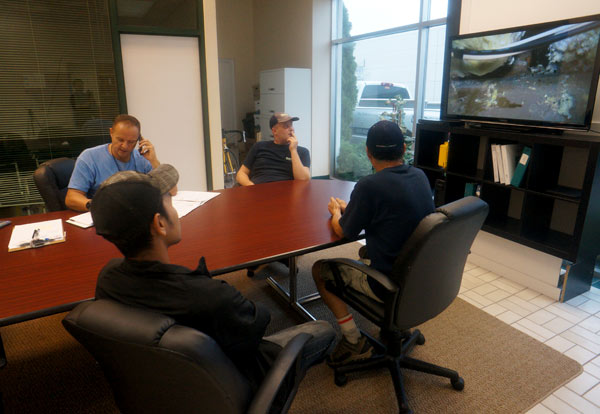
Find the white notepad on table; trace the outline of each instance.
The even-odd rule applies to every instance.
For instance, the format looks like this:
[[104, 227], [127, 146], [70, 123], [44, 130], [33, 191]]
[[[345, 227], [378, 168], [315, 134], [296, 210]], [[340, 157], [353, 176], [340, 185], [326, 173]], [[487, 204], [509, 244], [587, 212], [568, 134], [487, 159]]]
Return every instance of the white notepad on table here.
[[198, 207], [220, 194], [220, 193], [215, 192], [185, 191], [178, 191], [176, 195], [172, 197], [172, 202], [174, 207], [177, 211], [180, 218], [186, 215], [193, 210]]
[[63, 227], [61, 219], [55, 219], [46, 221], [14, 226], [8, 246], [9, 252], [48, 245], [66, 241], [65, 233]]
[[93, 226], [94, 225], [92, 217], [90, 212], [87, 212], [82, 214], [71, 217], [65, 221], [68, 223], [84, 228], [88, 228]]

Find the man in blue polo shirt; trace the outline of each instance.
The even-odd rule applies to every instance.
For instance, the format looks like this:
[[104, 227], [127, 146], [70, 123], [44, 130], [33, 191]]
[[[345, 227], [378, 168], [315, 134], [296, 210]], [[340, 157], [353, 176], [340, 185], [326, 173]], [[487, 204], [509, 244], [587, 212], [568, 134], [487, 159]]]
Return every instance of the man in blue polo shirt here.
[[[363, 178], [356, 184], [348, 203], [340, 199], [331, 198], [328, 206], [334, 231], [341, 237], [356, 239], [363, 229], [365, 231], [367, 252], [371, 267], [385, 274], [390, 274], [393, 264], [403, 245], [423, 218], [434, 211], [431, 189], [427, 178], [421, 170], [403, 163], [405, 147], [403, 135], [397, 124], [389, 121], [381, 121], [369, 128], [366, 144], [367, 155], [376, 173]], [[325, 288], [325, 282], [334, 278], [331, 269], [320, 260], [313, 265], [313, 278], [324, 302], [334, 314], [340, 327], [343, 337], [328, 360], [329, 365], [335, 366], [370, 357], [372, 353], [372, 347], [358, 329], [345, 303]], [[356, 290], [380, 302], [384, 291], [382, 286], [362, 272], [348, 266], [338, 265], [344, 283]]]
[[[129, 170], [146, 173], [160, 165], [154, 147], [151, 142], [143, 138], [140, 133], [141, 129], [140, 122], [134, 117], [130, 115], [117, 115], [110, 130], [111, 144], [104, 144], [84, 150], [79, 156], [70, 180], [65, 201], [66, 206], [73, 210], [80, 211], [88, 211], [94, 194], [102, 182], [117, 172]], [[138, 151], [133, 150], [139, 141]]]

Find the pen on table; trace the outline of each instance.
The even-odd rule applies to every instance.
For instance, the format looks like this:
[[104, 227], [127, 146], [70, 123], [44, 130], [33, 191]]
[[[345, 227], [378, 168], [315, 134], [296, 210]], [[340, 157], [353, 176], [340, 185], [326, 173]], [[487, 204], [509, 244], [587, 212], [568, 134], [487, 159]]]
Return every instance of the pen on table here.
[[59, 240], [59, 238], [46, 238], [42, 239], [33, 239], [29, 242], [25, 242], [20, 244], [18, 247], [25, 247], [29, 246], [33, 248], [37, 247], [41, 247], [54, 241]]
[[32, 238], [31, 236], [32, 241], [36, 239], [38, 237], [40, 230], [39, 228], [33, 231]]

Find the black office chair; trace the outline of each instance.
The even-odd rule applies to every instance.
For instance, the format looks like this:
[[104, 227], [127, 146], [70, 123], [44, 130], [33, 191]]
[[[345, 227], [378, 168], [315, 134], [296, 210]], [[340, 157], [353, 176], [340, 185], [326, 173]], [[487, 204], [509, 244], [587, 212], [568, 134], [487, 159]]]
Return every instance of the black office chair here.
[[48, 212], [55, 211], [66, 210], [65, 199], [68, 188], [69, 181], [76, 162], [72, 159], [63, 157], [50, 160], [43, 163], [36, 169], [33, 176], [35, 184], [43, 199]]
[[[488, 213], [488, 204], [477, 197], [467, 197], [437, 208], [435, 212], [424, 218], [407, 241], [396, 260], [391, 275], [385, 275], [360, 262], [349, 259], [332, 259], [325, 261], [332, 269], [336, 282], [326, 284], [327, 288], [380, 328], [380, 341], [368, 337], [378, 353], [369, 359], [335, 368], [335, 383], [340, 387], [347, 382], [347, 373], [386, 366], [391, 372], [400, 413], [411, 413], [408, 406], [400, 369], [405, 368], [449, 378], [456, 391], [464, 389], [464, 380], [455, 371], [412, 358], [408, 356], [415, 344], [424, 345], [425, 339], [419, 330], [409, 330], [436, 316], [448, 307], [458, 294], [466, 261], [470, 248]], [[359, 269], [382, 284], [387, 292], [382, 304], [348, 287], [344, 287], [338, 268], [334, 263], [342, 263]]]
[[[118, 408], [124, 413], [248, 413], [255, 414], [271, 412], [287, 413], [305, 371], [299, 362], [299, 357], [306, 342], [312, 337], [308, 334], [299, 334], [282, 350], [254, 396], [251, 391], [250, 384], [212, 338], [195, 329], [177, 324], [172, 318], [158, 313], [121, 304], [107, 299], [81, 303], [62, 320], [65, 329], [83, 345], [99, 363], [112, 389]], [[287, 396], [277, 396], [278, 391], [285, 380]], [[276, 395], [280, 410], [270, 411]]]

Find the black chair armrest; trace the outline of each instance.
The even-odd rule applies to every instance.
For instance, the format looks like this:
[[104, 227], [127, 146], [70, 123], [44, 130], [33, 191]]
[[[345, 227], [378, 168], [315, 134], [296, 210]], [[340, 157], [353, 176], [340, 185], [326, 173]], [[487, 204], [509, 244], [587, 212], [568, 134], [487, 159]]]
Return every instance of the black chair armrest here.
[[334, 259], [328, 259], [325, 261], [332, 263], [338, 263], [346, 265], [354, 268], [366, 274], [378, 282], [391, 294], [395, 294], [399, 290], [399, 286], [391, 279], [386, 275], [367, 265], [362, 262], [356, 260], [345, 258], [336, 258]]
[[281, 413], [287, 412], [296, 393], [300, 382], [306, 373], [302, 370], [306, 370], [300, 365], [300, 356], [305, 345], [313, 336], [306, 333], [300, 333], [287, 343], [287, 345], [281, 350], [254, 397], [248, 410], [248, 414], [264, 414], [269, 413], [272, 404], [276, 396], [288, 373], [295, 367], [296, 371], [294, 374], [294, 386], [287, 397], [287, 401], [284, 408]]

